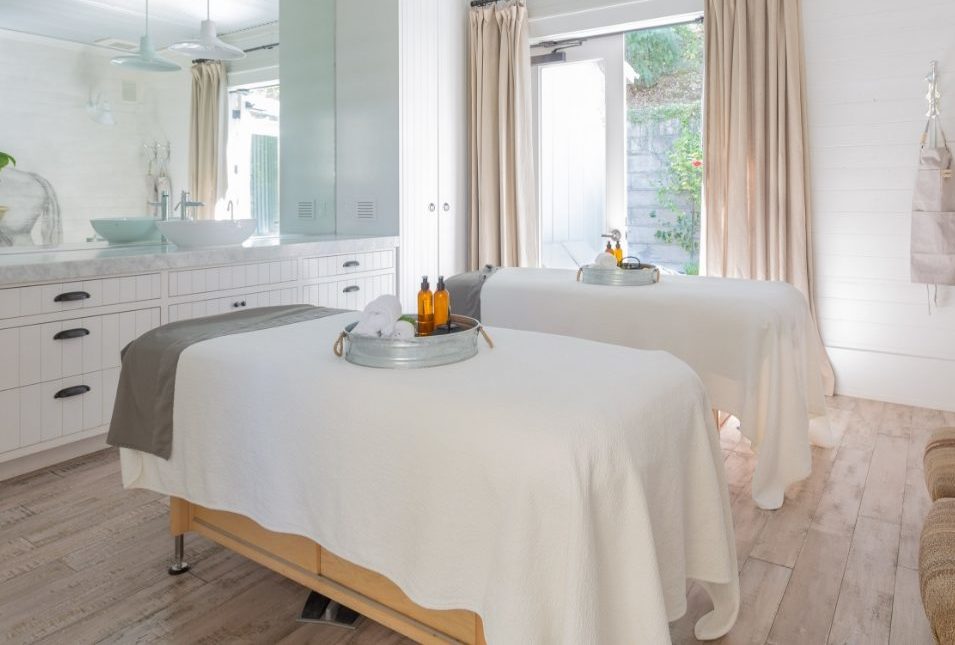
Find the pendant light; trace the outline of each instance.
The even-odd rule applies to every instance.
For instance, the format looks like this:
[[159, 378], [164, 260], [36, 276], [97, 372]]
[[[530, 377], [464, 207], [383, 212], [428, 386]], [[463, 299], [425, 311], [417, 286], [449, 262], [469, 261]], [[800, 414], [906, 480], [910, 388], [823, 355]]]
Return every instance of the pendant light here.
[[246, 55], [244, 51], [221, 40], [217, 35], [215, 23], [210, 18], [210, 0], [207, 0], [207, 18], [201, 22], [199, 38], [175, 43], [168, 48], [172, 51], [186, 55], [196, 59], [229, 61], [243, 59]]
[[141, 37], [139, 51], [135, 54], [114, 57], [111, 62], [116, 65], [129, 69], [141, 71], [168, 72], [181, 70], [180, 66], [157, 55], [151, 41], [149, 34], [149, 0], [145, 0], [145, 32]]

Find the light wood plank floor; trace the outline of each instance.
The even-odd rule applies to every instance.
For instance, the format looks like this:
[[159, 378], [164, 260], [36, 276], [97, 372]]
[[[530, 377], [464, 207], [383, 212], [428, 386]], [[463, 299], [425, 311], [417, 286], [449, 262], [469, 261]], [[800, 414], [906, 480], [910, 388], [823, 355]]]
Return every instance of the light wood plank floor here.
[[[117, 454], [109, 450], [0, 484], [0, 643], [309, 643], [317, 645], [405, 644], [411, 642], [364, 618], [356, 631], [294, 622], [308, 593], [302, 588], [194, 535], [187, 540], [187, 555], [194, 568], [188, 575], [173, 578], [164, 573], [172, 544], [167, 532], [166, 500], [147, 492], [121, 490]], [[929, 506], [922, 477], [921, 453], [930, 430], [955, 423], [955, 414], [839, 397], [830, 400], [831, 422], [843, 438], [835, 450], [813, 449], [814, 474], [788, 491], [785, 506], [774, 513], [757, 509], [749, 495], [755, 457], [731, 420], [721, 434], [736, 526], [743, 604], [738, 624], [723, 643], [813, 644], [831, 643], [920, 645], [933, 643], [920, 603], [916, 570], [919, 528]], [[690, 585], [688, 615], [670, 626], [674, 643], [693, 643], [692, 625], [710, 606], [703, 591]]]

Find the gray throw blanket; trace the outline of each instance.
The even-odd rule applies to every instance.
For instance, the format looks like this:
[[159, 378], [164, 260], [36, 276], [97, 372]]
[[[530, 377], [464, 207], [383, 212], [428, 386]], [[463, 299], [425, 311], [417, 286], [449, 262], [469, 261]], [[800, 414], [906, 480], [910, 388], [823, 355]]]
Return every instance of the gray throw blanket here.
[[445, 282], [450, 297], [451, 309], [454, 314], [467, 316], [481, 321], [481, 294], [485, 281], [497, 271], [498, 267], [486, 265], [483, 269], [465, 273], [450, 277]]
[[306, 305], [294, 305], [253, 309], [171, 323], [149, 331], [125, 347], [122, 352], [122, 366], [107, 443], [113, 446], [133, 449], [168, 459], [171, 455], [173, 435], [173, 410], [176, 374], [179, 358], [183, 351], [193, 344], [218, 337], [254, 331], [322, 318], [344, 311]]

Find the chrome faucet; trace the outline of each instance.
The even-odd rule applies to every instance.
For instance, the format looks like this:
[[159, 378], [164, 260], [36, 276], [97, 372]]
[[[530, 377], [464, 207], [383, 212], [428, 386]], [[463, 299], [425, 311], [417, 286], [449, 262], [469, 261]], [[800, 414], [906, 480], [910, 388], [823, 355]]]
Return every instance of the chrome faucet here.
[[183, 220], [195, 219], [188, 216], [188, 208], [196, 208], [204, 206], [204, 202], [198, 201], [189, 201], [189, 192], [184, 190], [181, 193], [181, 197], [180, 202], [176, 205], [175, 209], [180, 211], [180, 215]]
[[157, 207], [158, 211], [157, 215], [160, 220], [165, 221], [169, 219], [169, 196], [168, 192], [164, 191], [161, 194], [160, 201], [156, 202], [148, 202], [148, 206]]

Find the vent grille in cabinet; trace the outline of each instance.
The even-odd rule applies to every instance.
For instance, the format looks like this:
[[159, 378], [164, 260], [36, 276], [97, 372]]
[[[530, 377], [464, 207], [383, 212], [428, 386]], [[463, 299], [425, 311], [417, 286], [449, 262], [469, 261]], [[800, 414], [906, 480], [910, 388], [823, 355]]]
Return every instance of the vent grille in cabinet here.
[[372, 221], [377, 219], [377, 208], [376, 201], [372, 200], [360, 200], [356, 202], [356, 216], [359, 221]]
[[297, 214], [299, 219], [311, 220], [315, 220], [316, 205], [316, 201], [300, 201], [297, 205]]

